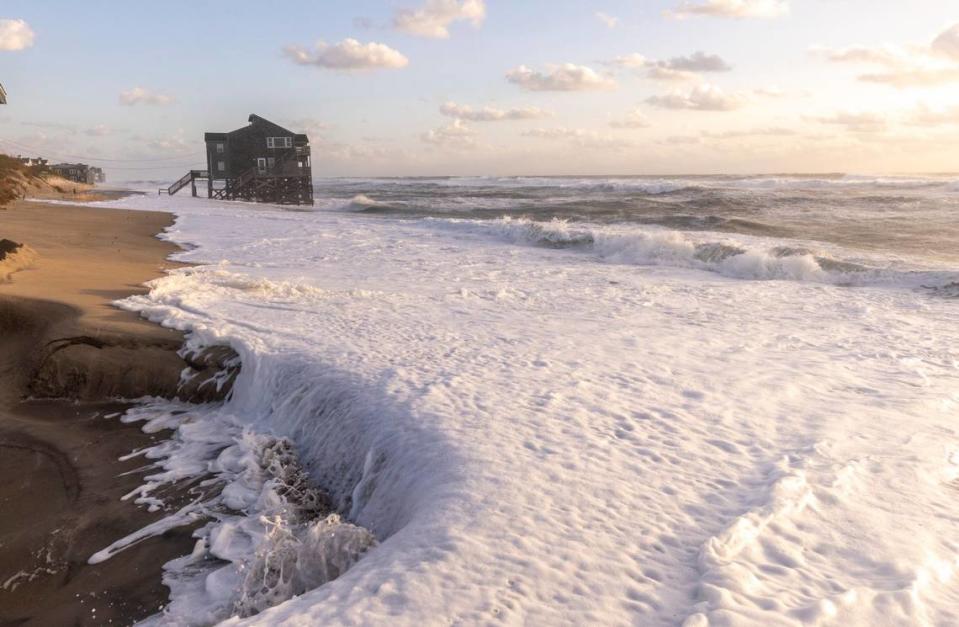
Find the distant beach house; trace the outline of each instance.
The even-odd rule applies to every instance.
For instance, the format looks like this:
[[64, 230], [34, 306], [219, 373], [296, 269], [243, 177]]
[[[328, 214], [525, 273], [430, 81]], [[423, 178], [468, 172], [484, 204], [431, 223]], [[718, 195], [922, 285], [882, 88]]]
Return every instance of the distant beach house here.
[[207, 183], [207, 196], [214, 199], [255, 201], [282, 204], [313, 205], [313, 193], [310, 144], [307, 135], [293, 132], [259, 116], [251, 114], [245, 127], [226, 133], [209, 132], [205, 134], [207, 170], [193, 170], [169, 187], [159, 189], [160, 193], [174, 194], [190, 184], [193, 196], [197, 195], [196, 181], [205, 179]]
[[49, 166], [50, 171], [63, 178], [77, 183], [90, 184], [97, 182], [97, 175], [96, 171], [100, 168], [93, 168], [86, 164], [76, 164], [62, 163]]
[[[79, 163], [78, 164], [62, 163], [48, 166], [48, 169], [56, 175], [68, 180], [78, 183], [88, 184], [101, 183], [106, 181], [105, 174], [101, 168]], [[43, 159], [32, 159], [33, 163], [27, 163], [24, 157], [19, 159], [27, 165], [36, 165], [47, 166], [47, 160]]]
[[18, 154], [17, 158], [22, 164], [28, 167], [46, 167], [48, 164], [48, 160], [40, 157], [24, 157]]
[[1, 82], [0, 84], [0, 104], [7, 104], [7, 95], [3, 86]]

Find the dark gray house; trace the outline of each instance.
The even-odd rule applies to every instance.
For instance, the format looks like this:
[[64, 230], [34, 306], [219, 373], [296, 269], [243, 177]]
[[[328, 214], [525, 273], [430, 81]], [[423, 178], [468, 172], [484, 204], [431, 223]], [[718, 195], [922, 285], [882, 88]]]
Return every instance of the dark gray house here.
[[206, 179], [209, 198], [229, 200], [242, 200], [283, 204], [313, 205], [313, 194], [310, 145], [307, 135], [295, 133], [252, 113], [245, 127], [226, 133], [206, 133], [204, 137], [206, 145], [207, 169], [192, 171], [164, 191], [172, 195], [187, 185], [191, 185], [193, 196], [197, 195], [196, 179]]
[[95, 169], [86, 164], [78, 164], [62, 163], [49, 166], [49, 170], [55, 174], [63, 178], [77, 183], [92, 184], [96, 183], [96, 176]]

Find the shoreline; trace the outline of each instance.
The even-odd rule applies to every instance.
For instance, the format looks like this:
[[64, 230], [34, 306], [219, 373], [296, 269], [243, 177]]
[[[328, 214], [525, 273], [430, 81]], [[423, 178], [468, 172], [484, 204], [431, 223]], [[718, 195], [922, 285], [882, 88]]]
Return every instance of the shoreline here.
[[163, 516], [164, 512], [150, 513], [122, 497], [142, 483], [143, 459], [119, 460], [121, 456], [155, 443], [166, 434], [144, 434], [139, 425], [122, 424], [118, 418], [133, 404], [115, 399], [151, 395], [173, 397], [186, 362], [177, 354], [184, 336], [114, 307], [111, 301], [146, 291], [142, 284], [179, 265], [166, 259], [179, 248], [155, 237], [173, 221], [169, 213], [127, 211], [25, 201], [11, 204], [1, 215], [0, 236], [29, 246], [37, 254], [30, 267], [15, 272], [0, 287], [0, 472], [9, 478], [0, 490], [0, 624], [128, 624], [157, 612], [169, 595], [161, 580], [163, 563], [189, 552], [193, 543], [189, 529], [180, 529], [146, 541], [99, 565], [87, 564], [90, 556], [119, 538]]

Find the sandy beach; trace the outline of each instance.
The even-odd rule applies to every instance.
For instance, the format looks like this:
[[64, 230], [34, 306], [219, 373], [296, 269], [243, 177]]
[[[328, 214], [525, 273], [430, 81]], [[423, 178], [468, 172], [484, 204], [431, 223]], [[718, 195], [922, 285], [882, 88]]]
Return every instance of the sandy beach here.
[[144, 434], [138, 425], [123, 425], [118, 418], [126, 406], [113, 399], [146, 395], [172, 396], [184, 362], [176, 355], [182, 336], [112, 307], [111, 301], [146, 289], [141, 285], [174, 265], [165, 258], [177, 248], [154, 237], [172, 221], [170, 214], [85, 208], [21, 201], [0, 212], [0, 237], [27, 245], [36, 254], [31, 267], [11, 274], [9, 282], [0, 282], [0, 468], [0, 488], [0, 625], [127, 624], [152, 613], [166, 602], [166, 591], [160, 581], [162, 563], [189, 550], [193, 543], [186, 529], [144, 542], [99, 565], [86, 564], [90, 555], [158, 517], [120, 498], [141, 483], [142, 458], [120, 463], [117, 458], [155, 441], [158, 436]]

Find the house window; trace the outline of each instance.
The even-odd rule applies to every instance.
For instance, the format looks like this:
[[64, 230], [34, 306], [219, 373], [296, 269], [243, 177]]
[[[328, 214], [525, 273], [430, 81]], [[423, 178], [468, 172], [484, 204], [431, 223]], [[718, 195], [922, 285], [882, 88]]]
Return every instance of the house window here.
[[292, 148], [293, 145], [291, 137], [267, 137], [267, 148], [271, 149], [282, 148]]
[[223, 154], [225, 150], [225, 145], [222, 143], [217, 143], [216, 146], [216, 150], [217, 154]]
[[257, 167], [258, 171], [262, 174], [266, 173], [266, 158], [257, 158]]
[[225, 171], [225, 161], [221, 160], [218, 163], [217, 167], [219, 171]]

